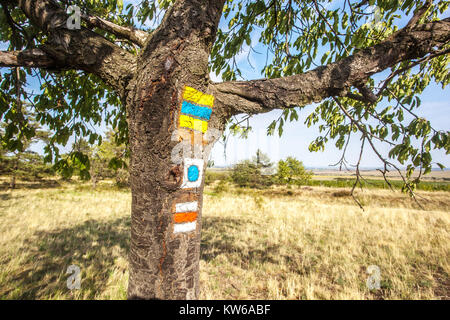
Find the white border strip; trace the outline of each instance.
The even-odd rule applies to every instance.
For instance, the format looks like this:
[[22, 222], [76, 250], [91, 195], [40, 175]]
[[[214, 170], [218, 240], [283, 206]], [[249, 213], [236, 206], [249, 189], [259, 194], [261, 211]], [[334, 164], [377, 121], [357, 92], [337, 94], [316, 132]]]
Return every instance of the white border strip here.
[[196, 221], [193, 221], [193, 222], [178, 224], [174, 224], [174, 233], [179, 233], [188, 232], [196, 230]]
[[178, 203], [177, 202], [175, 211], [178, 213], [185, 212], [193, 212], [198, 211], [198, 204], [197, 200], [192, 202]]

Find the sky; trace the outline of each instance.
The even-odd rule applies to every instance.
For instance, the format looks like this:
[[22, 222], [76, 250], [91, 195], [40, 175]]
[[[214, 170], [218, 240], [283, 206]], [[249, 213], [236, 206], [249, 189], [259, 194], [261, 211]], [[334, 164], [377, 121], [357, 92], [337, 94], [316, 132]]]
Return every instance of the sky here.
[[[212, 158], [216, 166], [228, 166], [242, 160], [250, 158], [255, 155], [257, 149], [261, 149], [265, 153], [275, 162], [290, 156], [295, 157], [303, 162], [309, 168], [331, 168], [333, 164], [337, 163], [342, 155], [342, 151], [336, 148], [333, 141], [329, 141], [323, 152], [310, 152], [307, 147], [319, 134], [319, 123], [309, 128], [304, 124], [305, 119], [314, 110], [316, 103], [297, 110], [299, 118], [297, 122], [285, 122], [283, 134], [281, 138], [276, 134], [268, 137], [266, 133], [268, 125], [280, 116], [281, 111], [277, 110], [264, 114], [256, 115], [251, 118], [250, 123], [252, 131], [246, 140], [231, 136], [225, 146], [217, 142], [212, 151]], [[425, 90], [420, 96], [422, 103], [420, 108], [416, 110], [417, 115], [426, 118], [436, 130], [449, 130], [450, 118], [450, 87], [442, 88], [433, 82]], [[249, 46], [245, 46], [236, 59], [243, 74], [243, 80], [249, 80], [262, 78], [261, 71], [266, 62], [265, 47], [258, 43], [258, 31], [253, 31], [252, 36], [252, 46], [254, 50], [249, 50]], [[351, 166], [357, 163], [361, 145], [360, 136], [355, 135], [350, 141], [346, 154], [346, 158]], [[372, 168], [381, 167], [382, 163], [371, 149], [366, 146], [361, 162], [361, 168]], [[432, 151], [433, 161], [440, 163], [450, 168], [450, 156], [439, 150]], [[376, 147], [383, 155], [387, 155], [390, 148], [379, 143], [375, 143]], [[383, 72], [373, 77], [377, 83], [386, 78], [390, 73]], [[399, 22], [400, 27], [406, 24], [411, 16], [403, 16]], [[211, 80], [218, 82], [222, 81], [220, 76], [211, 73]], [[227, 23], [223, 18], [220, 24], [221, 29], [227, 29]], [[450, 10], [446, 10], [441, 17], [442, 18], [450, 16]], [[393, 162], [403, 168], [403, 166], [394, 160]], [[336, 4], [330, 3], [330, 7]], [[319, 58], [321, 53], [319, 48]]]
[[[299, 122], [285, 122], [283, 135], [280, 139], [277, 134], [270, 136], [266, 134], [268, 125], [280, 115], [282, 111], [276, 110], [268, 113], [253, 116], [250, 120], [251, 131], [247, 139], [229, 136], [226, 147], [219, 141], [212, 150], [211, 157], [216, 166], [230, 166], [239, 161], [250, 158], [260, 149], [270, 157], [273, 162], [292, 156], [302, 161], [308, 168], [322, 168], [329, 167], [340, 159], [342, 152], [335, 147], [332, 140], [328, 143], [324, 152], [309, 152], [308, 147], [311, 141], [319, 135], [318, 125], [307, 128], [303, 121], [314, 109], [316, 105], [309, 105], [298, 111]], [[450, 116], [449, 110], [450, 104], [450, 87], [443, 89], [432, 82], [420, 97], [423, 105], [417, 111], [418, 115], [430, 120], [433, 127], [439, 130], [449, 130]], [[257, 52], [264, 52], [264, 55], [253, 52], [248, 57], [249, 47], [245, 46], [236, 59], [243, 74], [243, 78], [247, 80], [262, 78], [261, 71], [265, 63], [266, 56], [264, 47], [258, 43], [258, 32], [252, 32], [252, 44]], [[360, 149], [359, 137], [355, 135], [351, 140], [346, 154], [346, 158], [350, 164], [356, 164]], [[380, 167], [381, 163], [375, 154], [366, 147], [361, 163], [361, 167], [369, 168]], [[441, 163], [450, 168], [450, 156], [439, 150], [432, 152], [433, 161]], [[27, 90], [39, 91], [36, 79], [30, 79]], [[36, 144], [31, 148], [41, 154], [43, 150], [43, 144]], [[390, 149], [377, 143], [378, 148], [383, 154], [387, 154]], [[210, 76], [213, 81], [221, 82], [220, 75], [211, 74]], [[144, 27], [155, 27], [159, 21], [151, 21]], [[223, 18], [219, 27], [227, 29], [227, 23]], [[379, 81], [388, 74], [383, 72], [375, 78]], [[97, 131], [104, 132], [106, 126], [100, 126]], [[5, 50], [5, 44], [0, 44], [0, 49]], [[71, 139], [65, 150], [70, 150]], [[408, 21], [408, 17], [403, 17], [403, 22]], [[443, 16], [449, 17], [449, 10]], [[127, 0], [123, 3], [136, 2]]]

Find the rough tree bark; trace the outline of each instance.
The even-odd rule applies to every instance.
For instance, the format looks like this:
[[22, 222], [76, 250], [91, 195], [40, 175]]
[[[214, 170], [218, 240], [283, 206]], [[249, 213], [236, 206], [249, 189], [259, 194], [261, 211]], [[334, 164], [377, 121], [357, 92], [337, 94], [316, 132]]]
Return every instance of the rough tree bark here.
[[[186, 85], [201, 92], [215, 96], [215, 103], [208, 127], [222, 130], [230, 116], [240, 113], [262, 113], [273, 109], [300, 106], [332, 96], [347, 96], [351, 87], [361, 88], [361, 99], [373, 99], [363, 86], [369, 76], [407, 59], [423, 57], [450, 40], [450, 19], [417, 25], [417, 17], [406, 27], [376, 46], [362, 50], [347, 58], [302, 74], [278, 79], [213, 83], [208, 80], [208, 60], [225, 0], [178, 0], [166, 13], [160, 26], [149, 35], [131, 28], [121, 27], [94, 17], [84, 17], [88, 25], [98, 27], [131, 41], [142, 47], [137, 58], [91, 30], [84, 28], [74, 31], [64, 28], [68, 15], [51, 0], [12, 0], [8, 2], [19, 6], [31, 21], [49, 35], [49, 41], [38, 48], [17, 52], [0, 52], [0, 66], [23, 66], [59, 70], [68, 68], [82, 70], [97, 75], [119, 94], [127, 110], [131, 153], [130, 178], [132, 193], [132, 215], [128, 297], [132, 299], [190, 299], [199, 297], [199, 263], [203, 183], [196, 189], [181, 189], [183, 166], [173, 162], [171, 155], [179, 140], [188, 138], [172, 134], [176, 131], [182, 94]], [[174, 234], [173, 214], [175, 203], [198, 201], [197, 227], [193, 232]]]
[[[128, 112], [131, 154], [130, 181], [132, 192], [132, 228], [130, 256], [130, 271], [128, 295], [130, 299], [152, 298], [161, 299], [193, 299], [199, 296], [199, 282], [198, 278], [203, 182], [200, 187], [190, 191], [179, 189], [182, 182], [182, 168], [171, 160], [171, 152], [178, 141], [171, 141], [173, 132], [177, 129], [176, 121], [184, 86], [189, 86], [203, 92], [208, 92], [208, 60], [222, 10], [224, 0], [198, 1], [178, 1], [166, 15], [158, 29], [153, 32], [138, 59], [137, 77], [132, 81], [126, 103]], [[197, 228], [194, 232], [174, 234], [173, 227], [174, 204], [198, 200]], [[213, 109], [213, 118], [209, 123], [215, 127], [223, 125], [220, 119], [221, 115]]]

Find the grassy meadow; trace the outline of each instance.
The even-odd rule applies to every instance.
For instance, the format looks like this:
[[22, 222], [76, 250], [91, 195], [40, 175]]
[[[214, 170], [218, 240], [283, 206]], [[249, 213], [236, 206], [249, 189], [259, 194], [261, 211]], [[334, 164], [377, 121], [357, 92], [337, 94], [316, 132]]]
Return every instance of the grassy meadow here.
[[[382, 189], [371, 188], [357, 192], [366, 210], [361, 210], [348, 194], [348, 189], [320, 186], [288, 187], [273, 187], [263, 190], [241, 189], [217, 180], [205, 188], [200, 273], [202, 299], [450, 299], [450, 193], [446, 191], [417, 191], [425, 210], [420, 209], [407, 195]], [[94, 191], [89, 184], [52, 182], [44, 184], [21, 185], [17, 190], [0, 189], [0, 299], [126, 299], [131, 197], [129, 189], [118, 189], [103, 181]], [[72, 264], [80, 266], [82, 271], [81, 290], [71, 290], [66, 287], [67, 267]], [[381, 289], [370, 291], [366, 285], [368, 265], [377, 265], [381, 272]]]

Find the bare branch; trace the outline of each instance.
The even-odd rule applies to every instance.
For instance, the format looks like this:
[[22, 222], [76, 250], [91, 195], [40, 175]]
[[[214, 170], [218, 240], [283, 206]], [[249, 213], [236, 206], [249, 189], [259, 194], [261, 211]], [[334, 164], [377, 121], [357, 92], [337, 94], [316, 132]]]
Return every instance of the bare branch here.
[[339, 164], [339, 171], [343, 170], [342, 169], [342, 166], [344, 166], [346, 170], [350, 170], [349, 169], [347, 166], [347, 161], [345, 158], [346, 153], [350, 140], [352, 131], [350, 130], [348, 135], [347, 140], [344, 147], [341, 157], [337, 163], [329, 165], [332, 166], [338, 166]]
[[360, 153], [357, 164], [356, 165], [356, 178], [351, 191], [351, 195], [354, 200], [363, 211], [364, 211], [364, 208], [356, 196], [354, 192], [357, 185], [360, 184], [361, 186], [360, 178], [362, 178], [361, 174], [360, 173], [360, 164], [361, 162], [364, 149], [365, 139], [366, 141], [366, 137], [367, 136], [363, 135], [361, 146]]
[[133, 76], [136, 69], [136, 60], [135, 56], [96, 33], [85, 28], [78, 30], [68, 30], [67, 23], [69, 17], [66, 13], [56, 2], [49, 0], [15, 0], [19, 7], [35, 26], [48, 34], [48, 41], [40, 47], [60, 68], [74, 69], [83, 70], [98, 76], [109, 85], [118, 91], [121, 96], [124, 96], [128, 82]]
[[[403, 29], [397, 32], [382, 42], [371, 47], [358, 51], [354, 54], [339, 61], [326, 66], [322, 66], [302, 74], [273, 79], [266, 79], [247, 81], [234, 81], [211, 84], [211, 89], [216, 96], [217, 104], [222, 106], [227, 114], [247, 113], [252, 114], [268, 112], [274, 109], [292, 108], [319, 101], [332, 96], [347, 96], [351, 87], [357, 87], [366, 82], [370, 76], [393, 66], [402, 61], [421, 58], [450, 41], [450, 17], [443, 20], [417, 25], [412, 29]], [[363, 88], [362, 99], [375, 101], [375, 95]]]
[[145, 42], [149, 35], [150, 34], [146, 32], [132, 27], [127, 27], [121, 26], [99, 17], [95, 16], [91, 16], [86, 14], [82, 14], [81, 18], [87, 23], [89, 27], [96, 27], [113, 34], [120, 38], [126, 39], [142, 47], [143, 47]]
[[[419, 202], [416, 197], [416, 195], [410, 184], [405, 177], [399, 168], [394, 164], [383, 157], [377, 149], [372, 141], [372, 137], [377, 138], [378, 137], [372, 135], [366, 130], [362, 127], [360, 123], [355, 120], [347, 111], [337, 98], [333, 97], [333, 99], [339, 107], [344, 114], [355, 124], [363, 136], [363, 139], [368, 141], [373, 151], [377, 156], [384, 164], [384, 171], [383, 176], [388, 185], [392, 188], [391, 183], [387, 180], [386, 175], [387, 167], [391, 167], [395, 169], [399, 174], [403, 181], [404, 185], [408, 191], [410, 195], [421, 209], [424, 210], [423, 206]], [[352, 190], [352, 195], [353, 197], [353, 192], [360, 177], [359, 170], [359, 161], [357, 165], [357, 180], [356, 180]], [[354, 198], [357, 203], [361, 206], [358, 201]], [[362, 155], [362, 151], [361, 149], [360, 160]]]

